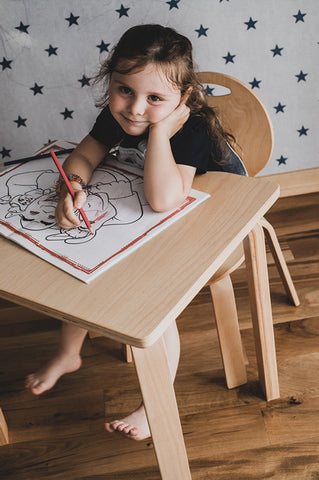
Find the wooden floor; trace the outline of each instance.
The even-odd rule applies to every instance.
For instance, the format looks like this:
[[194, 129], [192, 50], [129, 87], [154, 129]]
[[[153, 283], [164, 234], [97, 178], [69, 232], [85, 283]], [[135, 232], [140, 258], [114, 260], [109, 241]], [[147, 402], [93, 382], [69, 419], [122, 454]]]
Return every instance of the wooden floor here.
[[[281, 400], [266, 403], [258, 385], [244, 267], [233, 274], [243, 340], [247, 355], [248, 385], [232, 390], [226, 390], [208, 289], [204, 288], [179, 318], [182, 354], [175, 387], [193, 480], [319, 480], [319, 197], [319, 193], [279, 200], [267, 216], [276, 229], [301, 301], [301, 307], [295, 308], [287, 303], [284, 291], [270, 257], [269, 268], [281, 393]], [[100, 479], [151, 480], [160, 479], [151, 440], [136, 443], [104, 431], [104, 420], [122, 416], [138, 406], [140, 397], [134, 366], [121, 362], [120, 345], [102, 338], [87, 339], [83, 349], [83, 367], [77, 372], [63, 377], [53, 389], [39, 397], [33, 396], [24, 389], [24, 377], [52, 355], [58, 339], [59, 322], [3, 301], [0, 305], [0, 404], [6, 417], [10, 434], [10, 444], [0, 447], [0, 478], [7, 480], [91, 480]]]

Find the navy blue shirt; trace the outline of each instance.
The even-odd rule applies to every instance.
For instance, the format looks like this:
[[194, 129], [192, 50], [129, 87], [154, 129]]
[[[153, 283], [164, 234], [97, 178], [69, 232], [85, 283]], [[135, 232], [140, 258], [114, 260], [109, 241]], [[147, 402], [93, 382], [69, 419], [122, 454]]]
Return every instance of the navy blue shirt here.
[[[208, 171], [226, 171], [243, 175], [247, 175], [246, 170], [239, 156], [235, 152], [229, 145], [229, 154], [225, 160], [220, 164], [214, 161], [211, 154], [211, 147], [207, 129], [206, 118], [199, 114], [192, 114], [182, 127], [170, 140], [172, 153], [176, 164], [186, 165], [195, 167], [197, 173], [204, 173]], [[142, 143], [146, 144], [147, 140], [148, 132], [140, 136], [135, 136], [129, 135], [125, 132], [114, 118], [107, 105], [100, 113], [90, 133], [92, 137], [107, 147], [109, 150], [119, 145], [125, 149], [132, 149], [137, 148]]]

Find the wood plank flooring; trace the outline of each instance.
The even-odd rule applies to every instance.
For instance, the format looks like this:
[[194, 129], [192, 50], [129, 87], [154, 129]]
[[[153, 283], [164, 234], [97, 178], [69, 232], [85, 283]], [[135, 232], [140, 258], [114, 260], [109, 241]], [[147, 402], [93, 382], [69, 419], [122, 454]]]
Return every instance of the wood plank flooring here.
[[[238, 307], [243, 342], [247, 356], [248, 384], [232, 390], [226, 390], [208, 287], [203, 289], [178, 319], [182, 351], [175, 387], [193, 480], [319, 480], [319, 202], [318, 193], [279, 200], [267, 216], [277, 232], [301, 301], [300, 307], [296, 308], [288, 304], [278, 273], [269, 256], [269, 270], [281, 395], [279, 400], [267, 403], [262, 396], [258, 383], [244, 267], [240, 268], [232, 275]], [[0, 300], [0, 404], [8, 423], [10, 444], [0, 447], [0, 480], [160, 480], [151, 439], [138, 443], [105, 432], [103, 420], [123, 416], [139, 405], [140, 395], [134, 367], [121, 361], [121, 346], [104, 338], [86, 339], [83, 349], [83, 367], [77, 372], [64, 376], [52, 390], [37, 397], [24, 390], [24, 377], [54, 353], [59, 333], [59, 321]]]

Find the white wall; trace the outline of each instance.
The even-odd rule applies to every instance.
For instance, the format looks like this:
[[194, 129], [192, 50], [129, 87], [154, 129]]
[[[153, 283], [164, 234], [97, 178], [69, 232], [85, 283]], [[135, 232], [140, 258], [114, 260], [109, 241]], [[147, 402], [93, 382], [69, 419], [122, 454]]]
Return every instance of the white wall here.
[[[89, 79], [97, 71], [99, 63], [108, 53], [97, 47], [103, 40], [109, 51], [127, 28], [140, 23], [159, 23], [173, 27], [190, 38], [194, 47], [194, 54], [198, 69], [220, 71], [236, 77], [252, 87], [252, 82], [257, 81], [254, 89], [269, 110], [275, 129], [275, 149], [271, 160], [262, 174], [279, 173], [319, 166], [319, 136], [316, 131], [318, 111], [318, 52], [319, 48], [318, 25], [318, 0], [130, 0], [0, 0], [0, 31], [1, 35], [0, 54], [0, 162], [31, 154], [50, 140], [57, 139], [79, 141], [90, 129], [97, 114], [91, 88], [79, 81], [84, 75]], [[65, 119], [61, 112], [68, 112], [73, 117]], [[73, 24], [68, 19], [72, 13], [76, 18]], [[45, 50], [53, 47], [51, 55]]]

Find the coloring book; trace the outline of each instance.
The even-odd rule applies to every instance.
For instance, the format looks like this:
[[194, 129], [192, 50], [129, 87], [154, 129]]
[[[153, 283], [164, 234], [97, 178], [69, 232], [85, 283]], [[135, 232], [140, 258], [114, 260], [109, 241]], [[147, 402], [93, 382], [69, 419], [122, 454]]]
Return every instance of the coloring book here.
[[[60, 175], [52, 159], [48, 158], [16, 165], [0, 173], [0, 234], [6, 237], [59, 268], [83, 281], [88, 283], [173, 223], [208, 198], [208, 194], [193, 190], [183, 204], [169, 212], [159, 213], [153, 211], [145, 199], [142, 174], [128, 167], [123, 168], [114, 162], [104, 162], [95, 170], [87, 188], [87, 201], [83, 208], [94, 230], [93, 236], [88, 230], [83, 221], [80, 226], [67, 230], [59, 227], [55, 221], [55, 210], [58, 200], [55, 190], [55, 183]], [[60, 159], [63, 164], [63, 155]]]

